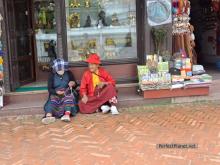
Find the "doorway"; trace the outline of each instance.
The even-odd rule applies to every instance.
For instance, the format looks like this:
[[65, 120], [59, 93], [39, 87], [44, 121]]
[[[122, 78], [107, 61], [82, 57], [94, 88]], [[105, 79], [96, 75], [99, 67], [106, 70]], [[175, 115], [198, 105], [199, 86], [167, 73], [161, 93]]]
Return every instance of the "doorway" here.
[[[215, 68], [215, 63], [220, 60], [220, 39], [219, 41], [220, 33], [220, 12], [219, 8], [215, 8], [215, 2], [210, 0], [194, 0], [192, 1], [191, 2], [191, 23], [194, 27], [195, 40], [196, 46], [196, 51], [198, 55], [198, 61], [199, 63], [207, 66], [213, 68]], [[219, 6], [220, 8], [220, 3], [216, 2]]]
[[7, 12], [8, 27], [9, 31], [8, 32], [9, 52], [10, 70], [11, 87], [13, 91], [14, 90], [20, 86], [34, 81], [36, 80], [35, 68], [35, 64], [34, 60], [35, 56], [34, 51], [34, 34], [32, 20], [31, 5], [31, 1], [27, 0], [8, 0], [6, 1], [5, 1], [7, 9], [6, 14]]
[[8, 42], [10, 73], [11, 91], [20, 91], [20, 88], [26, 88], [36, 90], [44, 88], [45, 90], [47, 77], [48, 77], [49, 65], [52, 59], [56, 58], [56, 45], [57, 39], [56, 28], [55, 9], [55, 5], [54, 0], [41, 1], [37, 0], [5, 0], [6, 15], [7, 19], [8, 31]]

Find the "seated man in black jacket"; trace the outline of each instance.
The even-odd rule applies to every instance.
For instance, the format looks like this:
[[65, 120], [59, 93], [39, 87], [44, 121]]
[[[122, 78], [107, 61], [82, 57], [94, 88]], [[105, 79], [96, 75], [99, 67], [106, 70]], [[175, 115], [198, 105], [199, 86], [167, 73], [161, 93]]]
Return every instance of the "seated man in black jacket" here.
[[48, 83], [49, 98], [47, 102], [44, 107], [45, 112], [45, 116], [42, 120], [42, 123], [47, 124], [49, 124], [55, 122], [56, 118], [61, 118], [62, 121], [70, 122], [70, 117], [72, 110], [76, 109], [77, 103], [77, 99], [75, 95], [73, 94], [72, 90], [77, 87], [77, 85], [75, 79], [73, 75], [68, 69], [68, 63], [66, 62], [62, 59], [57, 59], [53, 61], [53, 65], [52, 68], [53, 70], [49, 76]]

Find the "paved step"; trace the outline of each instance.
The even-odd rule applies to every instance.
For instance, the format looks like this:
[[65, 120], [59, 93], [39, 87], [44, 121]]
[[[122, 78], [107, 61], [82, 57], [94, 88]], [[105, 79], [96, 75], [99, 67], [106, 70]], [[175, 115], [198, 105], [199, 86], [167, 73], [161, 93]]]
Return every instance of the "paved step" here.
[[48, 97], [48, 92], [45, 90], [41, 91], [37, 91], [27, 92], [18, 92], [6, 93], [4, 96], [4, 105], [8, 105], [12, 104], [23, 103], [39, 101], [43, 101], [47, 99]]
[[[4, 96], [4, 101], [5, 105], [17, 103], [22, 103], [22, 102], [26, 103], [27, 102], [44, 101], [48, 98], [48, 91], [46, 90], [41, 90], [43, 91], [38, 91], [20, 92], [16, 92], [6, 93]], [[119, 84], [116, 86], [118, 90], [119, 93], [129, 93], [133, 92], [135, 93], [138, 86], [138, 84], [136, 83], [132, 83], [130, 84]]]
[[[5, 116], [22, 115], [26, 115], [43, 114], [43, 107], [45, 103], [48, 98], [48, 93], [45, 89], [45, 91], [41, 91], [23, 92], [14, 92], [5, 94], [4, 99], [5, 106], [4, 107], [0, 112], [0, 116]], [[138, 84], [137, 83], [134, 83], [130, 84], [121, 84], [117, 85], [117, 88], [119, 93], [120, 107], [127, 107], [132, 105], [136, 105], [137, 101], [143, 101], [142, 97], [136, 94], [136, 92]]]

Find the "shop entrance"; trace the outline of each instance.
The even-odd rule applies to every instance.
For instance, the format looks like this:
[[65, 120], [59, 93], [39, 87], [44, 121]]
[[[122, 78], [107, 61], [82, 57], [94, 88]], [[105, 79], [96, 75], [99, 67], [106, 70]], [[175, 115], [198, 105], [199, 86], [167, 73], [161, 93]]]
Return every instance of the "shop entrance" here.
[[5, 1], [7, 6], [7, 10], [9, 33], [8, 35], [9, 39], [9, 47], [10, 51], [9, 55], [10, 59], [10, 66], [11, 76], [10, 74], [11, 82], [11, 86], [12, 90], [14, 90], [20, 86], [32, 82], [36, 80], [35, 68], [35, 64], [34, 59], [35, 59], [34, 48], [34, 35], [32, 23], [31, 10], [31, 1], [27, 0], [8, 0], [6, 1]]
[[216, 62], [220, 60], [220, 39], [219, 41], [220, 33], [220, 4], [218, 1], [210, 0], [194, 0], [192, 1], [191, 2], [191, 23], [194, 27], [195, 40], [196, 46], [196, 51], [198, 55], [198, 62], [201, 64], [206, 65], [210, 68], [214, 67]]
[[53, 0], [5, 0], [4, 3], [5, 3], [8, 32], [8, 51], [10, 70], [10, 79], [11, 91], [25, 91], [46, 89], [46, 82], [50, 68], [49, 66], [52, 60], [56, 58], [56, 44], [57, 40], [56, 29], [55, 8], [55, 4]]

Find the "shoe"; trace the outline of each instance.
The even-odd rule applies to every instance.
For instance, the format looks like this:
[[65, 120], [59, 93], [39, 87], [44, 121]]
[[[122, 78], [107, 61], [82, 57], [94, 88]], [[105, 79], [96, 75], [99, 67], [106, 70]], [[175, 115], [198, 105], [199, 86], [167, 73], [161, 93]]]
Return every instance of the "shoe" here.
[[72, 121], [70, 119], [70, 115], [65, 115], [61, 117], [61, 121], [68, 122]]
[[110, 110], [111, 110], [112, 115], [118, 115], [119, 113], [116, 106], [111, 106]]
[[103, 114], [105, 114], [109, 112], [110, 111], [110, 107], [107, 105], [102, 105], [101, 108]]
[[57, 120], [56, 119], [55, 117], [47, 117], [43, 118], [41, 122], [46, 125], [53, 123]]

